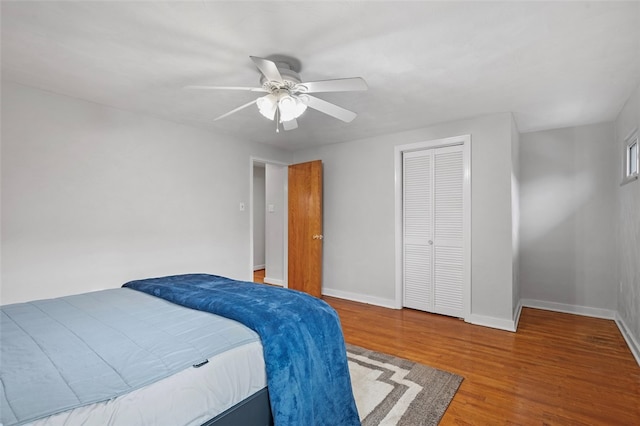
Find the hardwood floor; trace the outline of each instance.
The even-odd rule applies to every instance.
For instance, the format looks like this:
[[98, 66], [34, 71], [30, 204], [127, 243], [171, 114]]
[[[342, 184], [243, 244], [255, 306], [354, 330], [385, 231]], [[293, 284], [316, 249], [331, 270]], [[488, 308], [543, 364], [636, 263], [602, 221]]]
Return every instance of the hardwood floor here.
[[255, 270], [253, 276], [253, 281], [256, 283], [264, 283], [265, 273], [265, 269], [260, 269], [262, 270]]
[[408, 309], [394, 310], [334, 298], [324, 297], [326, 301], [337, 310], [342, 322], [345, 338], [348, 343], [405, 358], [458, 374], [465, 378], [441, 422], [447, 425], [640, 425], [640, 369], [613, 321], [526, 308], [522, 312], [517, 333], [471, 325], [457, 319]]

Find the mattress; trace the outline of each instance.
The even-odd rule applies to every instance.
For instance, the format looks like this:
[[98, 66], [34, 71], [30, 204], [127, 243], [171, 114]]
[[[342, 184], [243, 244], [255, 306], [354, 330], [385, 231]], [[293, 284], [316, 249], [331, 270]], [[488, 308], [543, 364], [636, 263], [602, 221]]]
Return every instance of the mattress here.
[[256, 333], [238, 322], [212, 314], [186, 308], [143, 293], [127, 289], [112, 289], [96, 292], [11, 305], [1, 306], [0, 365], [0, 422], [7, 426], [43, 421], [47, 424], [199, 424], [266, 386], [266, 378], [261, 341]]
[[128, 426], [132, 425], [145, 426], [174, 426], [178, 425], [199, 426], [267, 386], [261, 342], [252, 342], [210, 358], [208, 363], [199, 368], [189, 368], [162, 380], [109, 401], [88, 405], [41, 419], [27, 425], [37, 426], [75, 426], [85, 425]]

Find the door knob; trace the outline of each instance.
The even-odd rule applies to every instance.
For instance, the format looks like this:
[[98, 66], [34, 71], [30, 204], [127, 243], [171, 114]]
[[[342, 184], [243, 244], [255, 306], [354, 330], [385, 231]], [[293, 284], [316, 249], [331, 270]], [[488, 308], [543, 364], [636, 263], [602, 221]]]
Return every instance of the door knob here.
[[428, 243], [429, 245], [433, 245], [433, 241], [431, 240], [429, 240]]
[[321, 240], [323, 239], [323, 235], [318, 234], [314, 234], [312, 238], [316, 240]]

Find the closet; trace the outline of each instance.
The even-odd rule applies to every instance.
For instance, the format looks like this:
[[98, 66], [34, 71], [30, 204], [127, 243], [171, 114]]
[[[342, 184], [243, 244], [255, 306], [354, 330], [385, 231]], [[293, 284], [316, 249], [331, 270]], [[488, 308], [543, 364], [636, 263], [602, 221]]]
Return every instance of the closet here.
[[463, 144], [451, 146], [430, 148], [402, 153], [402, 210], [403, 306], [415, 309], [458, 317], [465, 317], [465, 299], [470, 291], [468, 280], [465, 280], [465, 263], [465, 232], [470, 232], [464, 227], [465, 209], [470, 208], [465, 201], [465, 169]]

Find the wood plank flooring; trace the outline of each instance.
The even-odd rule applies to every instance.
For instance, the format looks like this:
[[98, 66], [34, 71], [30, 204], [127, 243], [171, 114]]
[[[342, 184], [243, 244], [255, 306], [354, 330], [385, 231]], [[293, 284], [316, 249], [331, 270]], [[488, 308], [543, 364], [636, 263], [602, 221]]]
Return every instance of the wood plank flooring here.
[[442, 420], [441, 425], [640, 425], [640, 369], [613, 321], [525, 308], [522, 313], [517, 334], [468, 324], [458, 319], [406, 309], [394, 310], [334, 298], [324, 297], [326, 301], [336, 309], [341, 319], [346, 342], [401, 357], [459, 374], [464, 377], [464, 381]]
[[263, 283], [264, 285], [265, 272], [267, 271], [264, 269], [260, 269], [262, 270], [255, 270], [253, 276], [253, 281], [256, 283]]

